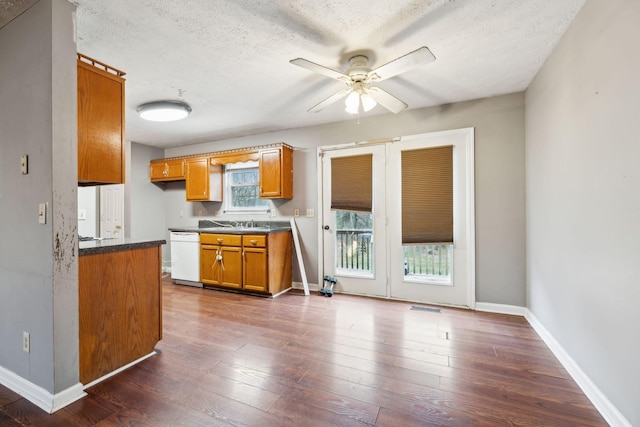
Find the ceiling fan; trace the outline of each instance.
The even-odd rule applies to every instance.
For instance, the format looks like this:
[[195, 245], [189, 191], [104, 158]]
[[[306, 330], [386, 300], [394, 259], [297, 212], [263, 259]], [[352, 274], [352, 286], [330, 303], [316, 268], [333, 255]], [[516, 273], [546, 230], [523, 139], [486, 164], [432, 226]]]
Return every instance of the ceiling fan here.
[[352, 56], [349, 60], [350, 69], [344, 74], [302, 58], [292, 59], [291, 63], [345, 83], [347, 88], [337, 92], [309, 109], [308, 112], [317, 112], [345, 97], [346, 111], [354, 114], [360, 112], [360, 105], [364, 111], [368, 111], [379, 104], [395, 114], [408, 107], [406, 103], [378, 87], [372, 86], [372, 84], [390, 78], [420, 65], [424, 65], [433, 62], [436, 58], [425, 45], [420, 48], [372, 70], [368, 66], [368, 57], [361, 55]]

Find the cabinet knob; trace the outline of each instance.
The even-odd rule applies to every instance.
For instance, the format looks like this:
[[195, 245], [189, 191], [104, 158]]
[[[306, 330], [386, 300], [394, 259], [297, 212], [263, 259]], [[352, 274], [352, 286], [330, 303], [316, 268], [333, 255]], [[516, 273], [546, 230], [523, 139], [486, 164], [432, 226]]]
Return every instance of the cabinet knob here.
[[222, 243], [224, 239], [220, 238], [217, 238], [217, 242], [220, 243]]
[[250, 243], [254, 245], [256, 245], [258, 241], [253, 239], [252, 239], [248, 241], [250, 242]]

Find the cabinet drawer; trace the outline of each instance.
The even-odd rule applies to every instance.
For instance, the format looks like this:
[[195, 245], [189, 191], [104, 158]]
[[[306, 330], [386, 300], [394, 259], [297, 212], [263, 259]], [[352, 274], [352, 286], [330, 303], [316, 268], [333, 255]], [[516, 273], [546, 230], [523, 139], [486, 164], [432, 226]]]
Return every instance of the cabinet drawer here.
[[243, 234], [242, 239], [243, 246], [248, 247], [266, 247], [266, 236], [264, 235], [244, 235]]
[[200, 238], [200, 244], [209, 244], [225, 246], [241, 246], [242, 242], [242, 236], [238, 235], [226, 234], [217, 234], [201, 233]]

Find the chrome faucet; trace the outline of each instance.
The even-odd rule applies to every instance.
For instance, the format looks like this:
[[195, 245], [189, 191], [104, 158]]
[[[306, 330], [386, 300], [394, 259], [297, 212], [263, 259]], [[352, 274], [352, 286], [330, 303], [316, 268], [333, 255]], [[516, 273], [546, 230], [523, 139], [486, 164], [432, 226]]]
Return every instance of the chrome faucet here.
[[249, 228], [253, 228], [254, 226], [254, 221], [252, 218], [248, 223], [247, 221], [246, 227]]

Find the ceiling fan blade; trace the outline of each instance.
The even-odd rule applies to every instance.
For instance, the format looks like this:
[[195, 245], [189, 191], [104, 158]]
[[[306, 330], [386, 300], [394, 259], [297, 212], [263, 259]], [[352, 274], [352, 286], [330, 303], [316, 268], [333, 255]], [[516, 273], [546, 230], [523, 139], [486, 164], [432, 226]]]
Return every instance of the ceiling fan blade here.
[[323, 66], [307, 60], [302, 58], [297, 58], [290, 61], [290, 63], [334, 79], [346, 82], [351, 82], [351, 78], [348, 76], [332, 69]]
[[399, 99], [385, 91], [377, 87], [372, 87], [368, 89], [369, 96], [370, 94], [377, 103], [381, 105], [393, 113], [398, 113], [409, 106]]
[[417, 66], [427, 64], [435, 61], [435, 57], [426, 46], [420, 48], [379, 67], [373, 70], [368, 73], [372, 81], [379, 81], [384, 80], [409, 70]]
[[349, 88], [340, 91], [332, 95], [314, 106], [307, 111], [311, 112], [318, 112], [342, 98], [348, 95], [353, 89]]

